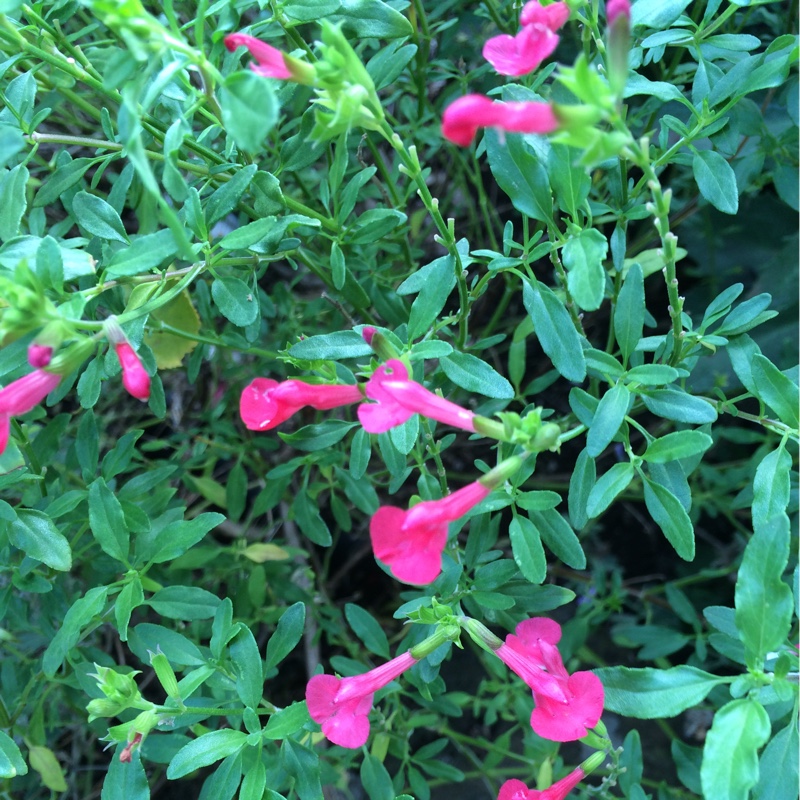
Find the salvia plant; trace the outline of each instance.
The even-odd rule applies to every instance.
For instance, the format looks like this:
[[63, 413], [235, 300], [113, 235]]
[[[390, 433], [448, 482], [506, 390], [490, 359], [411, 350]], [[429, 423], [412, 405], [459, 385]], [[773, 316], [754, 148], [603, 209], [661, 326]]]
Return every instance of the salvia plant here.
[[798, 49], [796, 4], [769, 0], [198, 0], [0, 1], [0, 796], [5, 798], [267, 800], [583, 799], [796, 800], [798, 787], [797, 353]]

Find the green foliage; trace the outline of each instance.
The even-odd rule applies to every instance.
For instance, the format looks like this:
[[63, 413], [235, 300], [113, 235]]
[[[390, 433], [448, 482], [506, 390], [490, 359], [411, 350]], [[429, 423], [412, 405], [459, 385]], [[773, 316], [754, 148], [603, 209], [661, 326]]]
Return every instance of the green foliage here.
[[[600, 723], [582, 742], [604, 754], [602, 767], [571, 791], [571, 798], [795, 800], [798, 768], [797, 541], [798, 381], [796, 333], [798, 107], [796, 10], [769, 0], [635, 0], [629, 30], [607, 31], [604, 4], [573, 0], [554, 55], [527, 76], [498, 76], [480, 55], [488, 37], [518, 33], [521, 3], [330, 0], [146, 3], [0, 1], [0, 386], [0, 456], [0, 795], [30, 798], [316, 800], [333, 792], [376, 800], [426, 800], [468, 792], [494, 798], [510, 776], [542, 790], [571, 771], [574, 751], [532, 734], [530, 691], [479, 644], [458, 635], [465, 613], [504, 636], [525, 618], [550, 615], [564, 626], [558, 646], [570, 674], [592, 668], [604, 685], [606, 714], [660, 723], [627, 730], [620, 753]], [[388, 358], [401, 358], [418, 384], [476, 415], [463, 431], [417, 414], [383, 434], [366, 433], [356, 408], [305, 403], [274, 427], [245, 429], [239, 411], [241, 392], [255, 377], [362, 387]], [[371, 551], [370, 517], [383, 505], [404, 510], [443, 498], [509, 460], [515, 465], [480, 504], [449, 523], [440, 573], [430, 585], [402, 585]], [[325, 746], [305, 685], [313, 674], [360, 675], [448, 630], [404, 676], [371, 694], [371, 737], [361, 750]], [[441, 136], [441, 114], [460, 95], [482, 92], [508, 103], [553, 103], [559, 129], [547, 135], [481, 128], [475, 147], [458, 148]], [[28, 402], [13, 395], [31, 344], [54, 349], [48, 369], [63, 376], [47, 397]], [[223, 38], [235, 31], [267, 41], [298, 81], [272, 79], [249, 69], [267, 56], [228, 52]], [[147, 405], [125, 394], [116, 337], [127, 338], [151, 381]]]

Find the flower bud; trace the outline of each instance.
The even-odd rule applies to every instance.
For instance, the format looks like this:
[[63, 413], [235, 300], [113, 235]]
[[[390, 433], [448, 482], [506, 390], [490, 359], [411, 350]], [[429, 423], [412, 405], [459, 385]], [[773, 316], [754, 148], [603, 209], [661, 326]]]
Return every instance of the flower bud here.
[[181, 701], [176, 675], [165, 654], [159, 650], [155, 653], [149, 651], [151, 664], [155, 671], [157, 677], [167, 696], [176, 701]]

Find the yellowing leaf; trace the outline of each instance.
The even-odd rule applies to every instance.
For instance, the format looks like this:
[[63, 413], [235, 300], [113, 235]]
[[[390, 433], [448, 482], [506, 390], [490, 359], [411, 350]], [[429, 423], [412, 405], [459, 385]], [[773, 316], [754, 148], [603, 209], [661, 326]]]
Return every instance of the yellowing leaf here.
[[[143, 341], [150, 347], [154, 354], [159, 369], [170, 369], [180, 367], [184, 357], [196, 347], [197, 343], [192, 337], [198, 335], [200, 328], [200, 320], [187, 291], [183, 291], [170, 302], [150, 314], [150, 328]], [[170, 333], [169, 328], [183, 332], [186, 336]]]
[[61, 768], [54, 753], [48, 748], [43, 746], [31, 745], [26, 740], [29, 750], [29, 760], [30, 766], [40, 774], [43, 784], [48, 788], [57, 792], [63, 792], [67, 790], [67, 785]]
[[266, 543], [253, 543], [245, 548], [241, 553], [248, 559], [256, 563], [263, 563], [267, 561], [277, 561], [289, 559], [289, 553], [284, 549], [277, 545]]

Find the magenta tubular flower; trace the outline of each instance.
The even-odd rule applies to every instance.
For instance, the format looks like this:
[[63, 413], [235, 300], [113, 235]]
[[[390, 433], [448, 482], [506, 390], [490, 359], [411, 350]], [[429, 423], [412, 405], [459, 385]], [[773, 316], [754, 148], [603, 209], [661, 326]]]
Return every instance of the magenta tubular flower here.
[[525, 75], [537, 69], [544, 60], [553, 53], [559, 43], [559, 37], [549, 28], [544, 25], [537, 24], [523, 26], [516, 36], [500, 35], [486, 41], [482, 53], [485, 59], [490, 62], [496, 71], [501, 75], [514, 76]]
[[464, 515], [488, 495], [491, 489], [476, 481], [440, 500], [421, 502], [406, 511], [394, 506], [382, 506], [373, 516], [370, 523], [370, 535], [375, 557], [389, 566], [397, 579], [411, 584], [429, 584], [441, 573], [441, 556], [447, 541], [449, 523]]
[[502, 786], [498, 796], [498, 800], [564, 800], [567, 796], [585, 776], [582, 768], [578, 768], [545, 790], [528, 789], [522, 781], [514, 779], [506, 781]]
[[531, 133], [540, 134], [554, 132], [560, 125], [551, 104], [536, 102], [507, 102], [493, 101], [483, 95], [466, 95], [450, 104], [443, 114], [442, 125], [442, 136], [460, 146], [467, 146], [471, 144], [478, 129], [484, 127], [494, 127], [508, 132]]
[[473, 413], [431, 392], [418, 383], [408, 378], [408, 372], [404, 364], [395, 358], [376, 369], [366, 386], [366, 396], [378, 402], [373, 404], [367, 403], [360, 405], [358, 411], [359, 419], [368, 433], [382, 433], [405, 422], [415, 413], [474, 433]]
[[150, 394], [150, 377], [144, 367], [138, 355], [128, 341], [114, 342], [115, 350], [122, 368], [122, 380], [124, 388], [134, 397], [142, 401], [148, 401]]
[[10, 432], [10, 417], [25, 414], [43, 401], [46, 397], [59, 383], [62, 377], [60, 374], [48, 372], [42, 369], [37, 369], [0, 389], [0, 453], [5, 452]]
[[512, 671], [522, 678], [532, 690], [536, 706], [531, 717], [531, 726], [538, 735], [553, 741], [563, 742], [576, 740], [586, 735], [588, 729], [596, 725], [603, 711], [604, 689], [598, 677], [589, 672], [577, 672], [569, 676], [556, 645], [562, 636], [559, 624], [547, 618], [535, 618], [524, 621], [516, 627], [516, 635], [509, 635], [496, 653]]
[[531, 25], [541, 25], [554, 32], [563, 26], [569, 18], [570, 12], [569, 8], [565, 2], [556, 2], [546, 6], [542, 6], [536, 0], [532, 0], [523, 7], [520, 18], [520, 24], [524, 26]]
[[409, 651], [362, 675], [342, 678], [324, 674], [313, 676], [306, 687], [306, 698], [309, 714], [314, 721], [320, 724], [324, 735], [333, 743], [348, 748], [358, 748], [366, 743], [370, 730], [368, 715], [373, 703], [374, 693], [398, 677], [417, 662]]
[[309, 406], [319, 410], [326, 410], [361, 401], [363, 397], [360, 387], [353, 385], [330, 385], [326, 384], [314, 385], [295, 380], [288, 380], [280, 383], [272, 379], [256, 378], [243, 390], [240, 400], [240, 416], [248, 429], [259, 431], [268, 430], [275, 427], [290, 417], [303, 407]]
[[607, 23], [610, 27], [619, 16], [623, 16], [630, 20], [631, 9], [630, 0], [608, 0], [606, 4], [606, 11]]
[[257, 64], [251, 64], [250, 68], [259, 75], [284, 80], [290, 79], [294, 77], [286, 61], [285, 54], [276, 48], [247, 34], [236, 33], [224, 36], [224, 44], [229, 51], [234, 52], [239, 46], [244, 46], [256, 60]]

